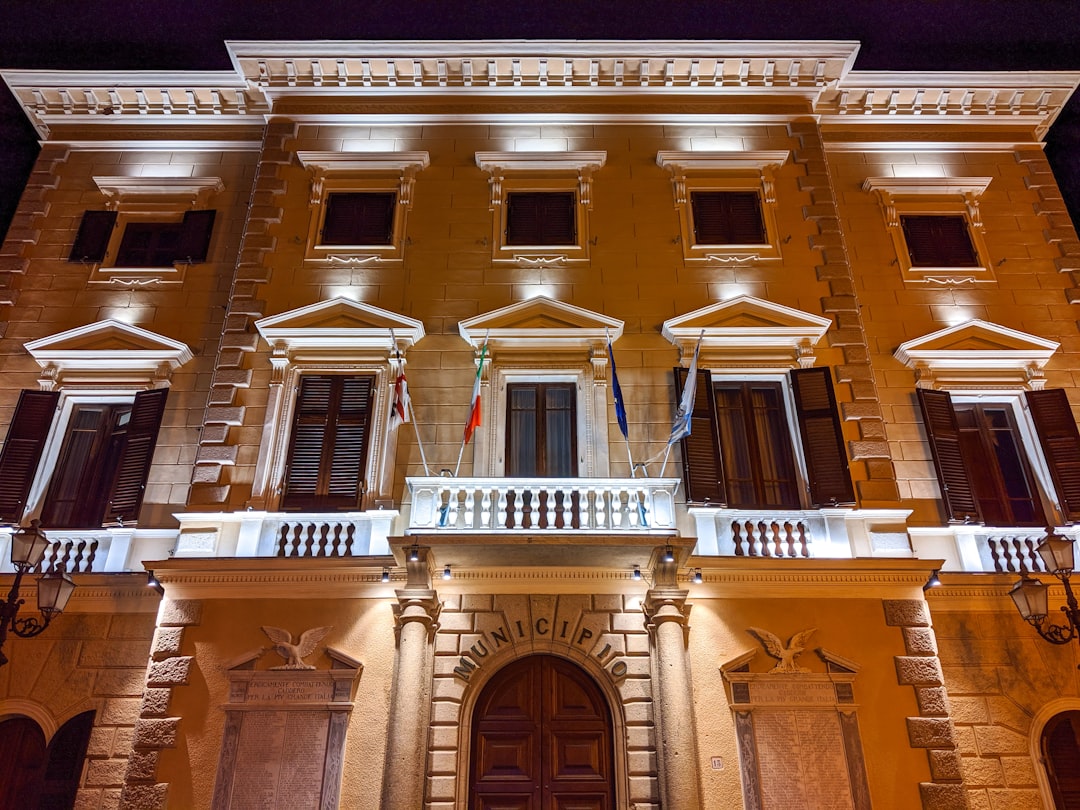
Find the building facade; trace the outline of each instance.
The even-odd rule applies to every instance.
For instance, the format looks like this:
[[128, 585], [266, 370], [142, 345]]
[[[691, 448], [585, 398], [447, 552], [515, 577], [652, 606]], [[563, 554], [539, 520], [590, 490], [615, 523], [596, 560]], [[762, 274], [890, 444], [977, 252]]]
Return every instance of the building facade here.
[[229, 42], [234, 71], [163, 73], [4, 72], [44, 145], [2, 249], [0, 518], [5, 561], [13, 532], [37, 519], [51, 542], [41, 569], [69, 570], [78, 586], [69, 608], [38, 637], [8, 637], [0, 679], [0, 737], [8, 807], [54, 799], [79, 808], [781, 808], [1063, 808], [1080, 806], [1080, 647], [1043, 642], [1007, 596], [1024, 571], [1049, 582], [1052, 614], [1064, 596], [1036, 549], [1049, 532], [1072, 542], [1080, 529], [1080, 330], [1080, 244], [1041, 146], [1080, 74], [855, 71], [856, 42]]

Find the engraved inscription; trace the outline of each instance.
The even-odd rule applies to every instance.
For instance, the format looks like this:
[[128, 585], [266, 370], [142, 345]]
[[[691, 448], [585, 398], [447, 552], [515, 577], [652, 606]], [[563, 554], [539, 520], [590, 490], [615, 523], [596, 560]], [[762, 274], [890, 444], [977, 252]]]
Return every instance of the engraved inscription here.
[[246, 698], [246, 702], [294, 703], [317, 702], [328, 702], [333, 699], [334, 691], [332, 682], [326, 680], [314, 681], [309, 680], [253, 679], [248, 686]]

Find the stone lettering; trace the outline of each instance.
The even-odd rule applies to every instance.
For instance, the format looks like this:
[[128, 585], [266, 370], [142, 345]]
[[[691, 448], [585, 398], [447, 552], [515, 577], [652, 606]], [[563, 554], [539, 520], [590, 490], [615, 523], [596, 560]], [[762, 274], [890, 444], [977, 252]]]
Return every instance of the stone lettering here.
[[592, 632], [587, 628], [582, 628], [580, 632], [576, 641], [577, 644], [580, 645], [586, 640], [592, 637]]
[[491, 635], [497, 649], [500, 643], [510, 643], [505, 634], [505, 628], [500, 628], [497, 630], [493, 630]]
[[547, 619], [542, 616], [535, 621], [535, 628], [538, 635], [547, 635], [549, 628], [549, 623]]
[[456, 674], [464, 680], [468, 680], [470, 675], [477, 667], [477, 665], [467, 658], [463, 656], [459, 660], [459, 665], [453, 669], [455, 674]]

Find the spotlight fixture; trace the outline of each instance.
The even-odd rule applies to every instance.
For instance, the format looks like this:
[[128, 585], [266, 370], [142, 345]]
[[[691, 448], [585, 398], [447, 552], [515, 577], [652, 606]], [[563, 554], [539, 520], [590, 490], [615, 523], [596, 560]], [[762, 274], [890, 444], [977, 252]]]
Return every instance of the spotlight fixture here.
[[640, 567], [641, 566], [635, 565], [633, 569], [632, 576], [632, 581], [640, 581], [642, 578]]
[[451, 567], [448, 563], [444, 568], [442, 576], [444, 580], [450, 580], [452, 576]]
[[663, 554], [662, 561], [666, 563], [671, 563], [675, 562], [675, 557], [672, 545], [667, 545]]
[[933, 588], [940, 587], [942, 584], [939, 577], [939, 569], [934, 569], [931, 573], [929, 578], [922, 588], [924, 592], [925, 592]]
[[703, 580], [701, 568], [696, 568], [693, 573], [692, 580], [695, 584], [701, 584]]
[[147, 587], [156, 590], [160, 595], [164, 595], [164, 589], [152, 570], [148, 570], [147, 575]]
[[419, 561], [419, 548], [417, 544], [414, 544], [410, 549], [408, 558], [410, 562], [414, 562]]
[[381, 581], [383, 583], [388, 583], [390, 580], [390, 568], [383, 568], [382, 572]]

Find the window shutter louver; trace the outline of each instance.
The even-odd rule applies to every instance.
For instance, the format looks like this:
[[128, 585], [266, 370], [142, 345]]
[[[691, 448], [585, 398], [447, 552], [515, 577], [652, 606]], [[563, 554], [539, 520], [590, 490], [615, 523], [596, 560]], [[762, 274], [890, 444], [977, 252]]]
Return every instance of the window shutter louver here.
[[1066, 522], [1080, 522], [1080, 435], [1065, 391], [1061, 389], [1049, 389], [1040, 391], [1027, 391], [1026, 397]]
[[691, 193], [691, 204], [694, 228], [695, 244], [704, 245], [749, 244], [763, 244], [767, 243], [758, 192], [701, 191]]
[[332, 193], [327, 196], [320, 244], [331, 246], [385, 246], [393, 244], [393, 225], [396, 194], [392, 192], [352, 192], [348, 193]]
[[175, 258], [176, 263], [188, 263], [192, 264], [205, 262], [207, 258], [212, 230], [216, 214], [215, 210], [191, 210], [184, 214], [180, 236]]
[[506, 230], [505, 237], [507, 245], [549, 246], [576, 245], [576, 195], [572, 192], [514, 192], [507, 195]]
[[959, 426], [953, 409], [951, 397], [948, 392], [918, 388], [917, 393], [923, 417], [949, 520], [960, 522], [972, 521], [981, 522], [973, 488], [963, 456]]
[[[691, 419], [691, 433], [681, 441], [683, 476], [686, 488], [687, 501], [691, 503], [707, 503], [714, 506], [726, 506], [723, 466], [720, 453], [711, 376], [708, 370], [699, 370]], [[674, 373], [676, 401], [680, 401], [689, 369], [675, 366]]]
[[912, 267], [974, 267], [980, 266], [964, 216], [930, 215], [905, 215], [900, 217]]
[[167, 388], [138, 392], [135, 397], [123, 447], [119, 459], [108, 506], [102, 522], [131, 524], [137, 521], [168, 393]]
[[18, 524], [21, 519], [27, 496], [34, 477], [55, 413], [59, 392], [25, 390], [21, 392], [0, 457], [0, 523]]
[[819, 506], [856, 503], [851, 481], [846, 452], [829, 367], [793, 369], [790, 374], [809, 480], [809, 489], [812, 505]]
[[113, 229], [117, 219], [117, 212], [106, 210], [88, 210], [83, 214], [77, 234], [68, 258], [69, 262], [101, 262], [105, 258]]

